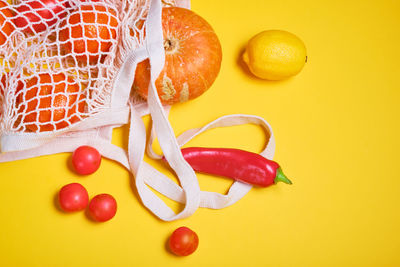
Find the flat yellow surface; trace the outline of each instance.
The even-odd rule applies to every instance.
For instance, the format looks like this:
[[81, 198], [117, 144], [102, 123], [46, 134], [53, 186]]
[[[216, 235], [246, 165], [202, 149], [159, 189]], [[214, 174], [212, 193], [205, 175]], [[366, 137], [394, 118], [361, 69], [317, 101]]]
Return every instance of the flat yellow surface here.
[[[212, 88], [199, 99], [173, 107], [169, 118], [177, 134], [187, 129], [201, 126], [220, 116], [235, 113], [255, 114], [264, 117], [273, 127], [277, 143], [275, 158], [293, 182], [292, 186], [281, 184], [263, 189], [255, 189], [234, 205], [222, 210], [199, 209], [191, 218], [173, 222], [163, 222], [151, 215], [142, 205], [132, 186], [132, 176], [121, 166], [107, 159], [103, 161], [99, 171], [87, 177], [78, 177], [68, 167], [69, 153], [0, 164], [0, 266], [72, 266], [301, 266], [400, 266], [400, 177], [399, 173], [400, 129], [400, 49], [400, 1], [391, 0], [373, 1], [322, 1], [306, 0], [264, 1], [192, 0], [192, 9], [208, 20], [220, 37], [224, 55], [221, 73]], [[252, 77], [243, 67], [239, 58], [246, 41], [255, 34], [265, 29], [282, 29], [297, 34], [304, 42], [308, 50], [308, 63], [298, 76], [283, 82], [267, 82]], [[92, 196], [99, 193], [109, 193], [115, 196], [119, 205], [116, 217], [107, 223], [97, 224], [90, 221], [84, 213], [64, 214], [56, 208], [55, 197], [60, 186], [73, 182], [81, 182]], [[255, 126], [241, 126], [209, 131], [187, 145], [235, 147], [259, 152], [265, 143], [263, 131]], [[200, 243], [198, 250], [190, 256], [182, 258], [171, 255], [166, 248], [167, 238], [174, 229], [184, 224], [199, 233]], [[229, 180], [199, 174], [201, 189], [224, 193], [230, 185]], [[126, 145], [127, 128], [115, 130], [113, 143]]]

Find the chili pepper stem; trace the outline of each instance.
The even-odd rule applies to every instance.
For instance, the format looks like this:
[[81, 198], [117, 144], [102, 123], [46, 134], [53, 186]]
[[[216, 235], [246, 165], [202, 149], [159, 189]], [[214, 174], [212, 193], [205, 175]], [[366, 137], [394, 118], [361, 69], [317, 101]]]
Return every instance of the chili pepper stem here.
[[292, 184], [292, 182], [286, 177], [282, 171], [281, 167], [280, 169], [279, 167], [277, 170], [276, 178], [275, 176], [274, 183], [276, 184], [278, 182], [283, 182], [287, 184]]

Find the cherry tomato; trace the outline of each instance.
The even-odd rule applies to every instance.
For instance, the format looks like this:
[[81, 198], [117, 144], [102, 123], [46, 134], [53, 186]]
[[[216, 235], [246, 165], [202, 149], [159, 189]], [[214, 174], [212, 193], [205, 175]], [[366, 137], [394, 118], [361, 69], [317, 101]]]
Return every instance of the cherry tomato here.
[[186, 256], [191, 254], [197, 249], [199, 242], [199, 241], [198, 237], [196, 233], [190, 229], [186, 227], [179, 227], [174, 231], [170, 237], [169, 242], [169, 247], [171, 251], [175, 254], [179, 256]]
[[94, 148], [89, 146], [81, 146], [75, 150], [72, 155], [72, 164], [76, 172], [81, 175], [86, 175], [94, 173], [99, 167], [101, 162], [101, 156], [99, 152]]
[[14, 22], [17, 28], [20, 28], [24, 31], [28, 33], [37, 33], [45, 31], [49, 27], [53, 25], [60, 19], [67, 15], [66, 7], [69, 5], [68, 1], [56, 0], [29, 0], [25, 1], [22, 1], [20, 6], [17, 7], [17, 11], [18, 15], [15, 17]]
[[117, 203], [113, 196], [112, 196], [108, 194], [100, 194], [98, 195], [97, 195], [93, 198], [92, 199], [89, 204], [89, 213], [94, 220], [99, 222], [103, 222], [107, 221], [111, 219], [115, 216], [117, 209]]
[[77, 183], [73, 183], [65, 185], [61, 188], [58, 195], [59, 199], [60, 207], [66, 212], [71, 212], [84, 210], [87, 206], [89, 201], [89, 198], [87, 190], [81, 184]]

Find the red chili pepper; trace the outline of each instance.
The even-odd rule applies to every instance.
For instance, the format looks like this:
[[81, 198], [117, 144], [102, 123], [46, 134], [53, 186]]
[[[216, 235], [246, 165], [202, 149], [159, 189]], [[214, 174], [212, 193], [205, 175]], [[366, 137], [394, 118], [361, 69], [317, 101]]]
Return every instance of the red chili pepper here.
[[268, 159], [258, 154], [238, 149], [224, 148], [214, 148], [190, 147], [181, 149], [183, 157], [191, 166], [194, 170], [199, 172], [231, 178], [238, 181], [262, 187], [265, 187], [280, 181], [288, 184], [292, 183], [283, 173], [278, 163]]

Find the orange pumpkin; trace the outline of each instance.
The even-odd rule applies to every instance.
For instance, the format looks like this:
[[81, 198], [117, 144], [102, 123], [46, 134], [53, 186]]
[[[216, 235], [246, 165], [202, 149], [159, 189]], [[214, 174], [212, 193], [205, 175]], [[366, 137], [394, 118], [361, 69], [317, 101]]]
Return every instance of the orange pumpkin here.
[[[162, 23], [164, 40], [165, 58], [165, 66], [156, 81], [156, 86], [161, 102], [168, 105], [180, 102], [184, 102], [190, 100], [199, 96], [209, 89], [215, 80], [219, 72], [222, 58], [222, 52], [220, 43], [218, 38], [211, 26], [201, 17], [190, 10], [177, 7], [168, 7], [163, 9], [162, 14]], [[149, 59], [138, 64], [135, 75], [133, 87], [143, 98], [147, 98], [150, 78], [150, 72]]]

